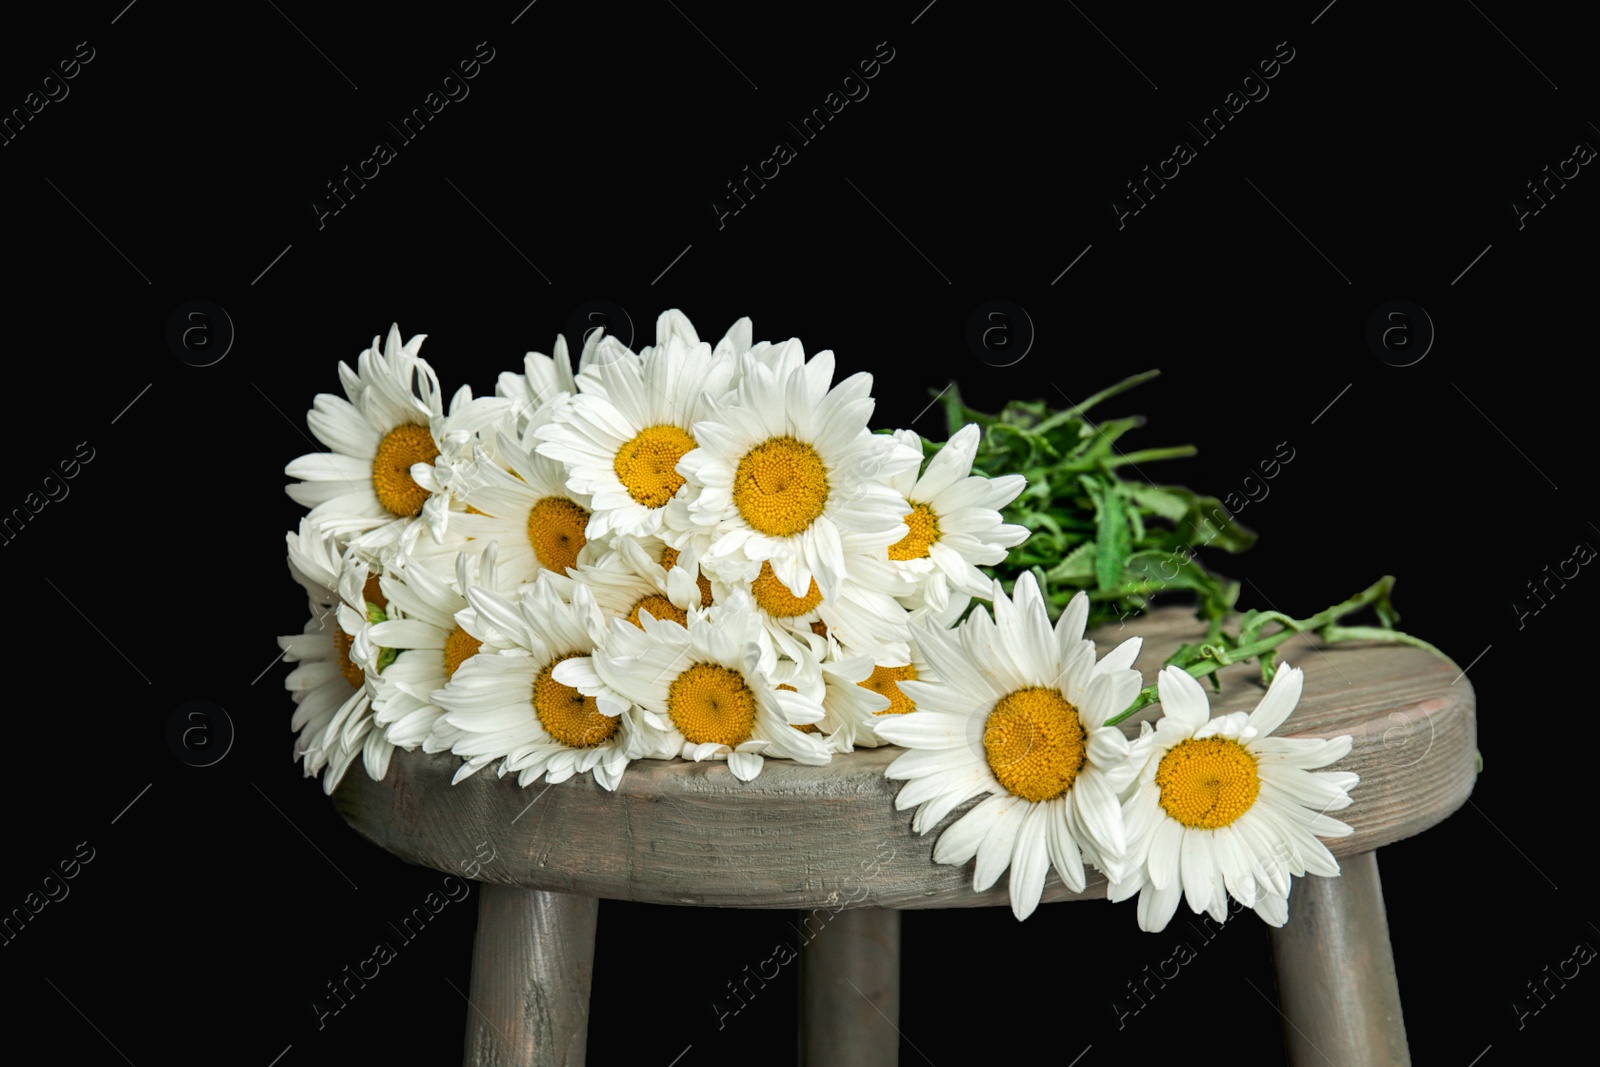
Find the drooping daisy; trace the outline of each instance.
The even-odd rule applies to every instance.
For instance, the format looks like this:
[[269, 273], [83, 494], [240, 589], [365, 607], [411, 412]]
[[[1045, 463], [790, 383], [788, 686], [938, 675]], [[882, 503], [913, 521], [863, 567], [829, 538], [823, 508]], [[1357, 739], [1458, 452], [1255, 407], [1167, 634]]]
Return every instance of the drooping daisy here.
[[889, 436], [869, 433], [866, 426], [873, 409], [870, 374], [856, 373], [830, 389], [834, 368], [832, 352], [819, 352], [807, 362], [798, 339], [779, 346], [755, 345], [741, 360], [738, 388], [692, 429], [698, 447], [684, 456], [677, 468], [691, 483], [682, 512], [668, 508], [668, 526], [710, 533], [710, 545], [701, 562], [709, 571], [728, 570], [745, 580], [756, 579], [762, 563], [769, 562], [776, 577], [794, 596], [805, 598], [814, 577], [823, 596], [837, 597], [846, 580], [842, 535], [854, 533], [867, 549], [883, 549], [906, 536], [904, 501], [893, 489], [876, 480], [918, 464], [921, 455]]
[[697, 446], [691, 427], [712, 413], [717, 398], [726, 392], [733, 368], [732, 358], [714, 358], [710, 344], [686, 342], [681, 333], [670, 332], [664, 342], [645, 350], [638, 358], [629, 358], [612, 338], [600, 344], [601, 357], [579, 375], [580, 393], [535, 432], [539, 454], [567, 464], [569, 489], [593, 499], [587, 536], [600, 539], [614, 530], [633, 535], [652, 535], [661, 529], [665, 506], [686, 483], [676, 468], [681, 458]]
[[298, 530], [287, 533], [286, 539], [289, 568], [292, 576], [306, 591], [311, 600], [314, 612], [332, 612], [338, 603], [338, 579], [342, 566], [343, 554], [334, 535], [319, 529], [304, 516], [299, 522]]
[[[506, 436], [520, 441], [534, 419], [535, 414], [552, 401], [576, 393], [577, 387], [565, 338], [558, 334], [550, 356], [535, 352], [525, 353], [524, 373], [502, 372], [497, 380], [496, 395], [512, 402], [513, 431]], [[580, 359], [580, 368], [587, 363], [604, 337], [603, 330], [595, 329], [586, 336]]]
[[543, 569], [565, 577], [569, 568], [594, 560], [600, 546], [591, 547], [588, 533], [590, 500], [567, 489], [565, 472], [560, 462], [530, 452], [501, 435], [497, 440], [500, 460], [510, 465], [506, 470], [480, 448], [476, 456], [476, 483], [461, 489], [459, 498], [470, 510], [453, 517], [450, 525], [472, 539], [495, 540], [499, 547], [498, 565], [507, 580], [522, 583], [532, 582]]
[[685, 566], [663, 565], [663, 556], [674, 564], [678, 554], [651, 537], [648, 542], [628, 535], [619, 535], [608, 552], [593, 564], [581, 565], [575, 569], [574, 581], [587, 586], [605, 618], [621, 618], [638, 626], [643, 612], [686, 625], [690, 613], [701, 611], [711, 606], [709, 583], [702, 589]]
[[303, 765], [305, 777], [317, 776], [327, 764], [327, 753], [323, 743], [327, 726], [337, 714], [350, 712], [357, 703], [364, 707], [371, 699], [364, 685], [364, 673], [348, 659], [350, 636], [339, 627], [335, 611], [313, 604], [313, 611], [301, 634], [278, 637], [285, 663], [297, 664], [284, 681], [296, 705], [290, 728], [297, 733], [292, 756]]
[[395, 652], [395, 658], [374, 682], [373, 717], [391, 745], [407, 750], [448, 751], [454, 739], [447, 731], [444, 741], [435, 740], [436, 725], [445, 712], [431, 701], [432, 692], [443, 688], [462, 665], [486, 646], [490, 652], [511, 646], [509, 638], [470, 610], [465, 591], [479, 584], [499, 592], [507, 591], [497, 583], [494, 542], [479, 552], [459, 552], [454, 583], [441, 578], [427, 568], [416, 564], [386, 570], [379, 583], [387, 600], [386, 619], [371, 627], [370, 640]]
[[[877, 732], [877, 725], [883, 718], [907, 714], [916, 710], [916, 704], [898, 687], [902, 681], [918, 681], [936, 685], [942, 680], [919, 651], [916, 641], [912, 640], [908, 645], [909, 653], [904, 662], [884, 664], [868, 661], [870, 669], [854, 683], [863, 693], [866, 703], [852, 702], [847, 705], [851, 713], [841, 721], [841, 729], [848, 728], [840, 743], [847, 742], [853, 747], [878, 747], [888, 742]], [[844, 655], [834, 644], [830, 636], [830, 659], [843, 659]]]
[[[960, 608], [964, 609], [967, 597], [986, 597], [991, 581], [977, 566], [1002, 564], [1011, 548], [1025, 541], [1030, 532], [1023, 526], [1003, 523], [999, 512], [1026, 488], [1026, 478], [1017, 474], [989, 478], [970, 474], [980, 437], [978, 425], [970, 424], [957, 431], [928, 463], [919, 478], [916, 467], [890, 476], [885, 480], [905, 498], [911, 510], [905, 520], [910, 532], [888, 549], [889, 558], [906, 578], [915, 583], [916, 593], [903, 601], [909, 608], [925, 610], [942, 619], [951, 606], [953, 592]], [[921, 438], [911, 430], [897, 430], [893, 436], [920, 455], [924, 452]]]
[[463, 385], [452, 400], [449, 412], [433, 420], [430, 427], [439, 450], [432, 462], [420, 461], [411, 468], [412, 479], [429, 494], [421, 513], [422, 525], [427, 528], [436, 544], [444, 542], [451, 514], [466, 508], [455, 499], [458, 473], [473, 464], [476, 449], [482, 448], [494, 455], [497, 432], [516, 432], [517, 420], [512, 400], [499, 397], [474, 398], [469, 387]]
[[725, 759], [735, 777], [746, 782], [760, 774], [765, 757], [781, 757], [812, 765], [827, 764], [830, 752], [820, 736], [792, 728], [821, 721], [825, 713], [816, 699], [800, 692], [778, 688], [772, 677], [776, 661], [764, 654], [758, 638], [761, 624], [745, 598], [737, 597], [717, 607], [714, 622], [709, 613], [690, 615], [688, 626], [642, 614], [637, 627], [619, 619], [612, 619], [603, 649], [597, 649], [589, 661], [573, 660], [558, 667], [555, 677], [594, 695], [614, 694], [639, 706], [642, 720], [660, 735], [660, 752], [694, 760]]
[[873, 728], [876, 716], [886, 711], [891, 703], [888, 697], [866, 685], [876, 668], [870, 656], [844, 656], [837, 642], [829, 639], [829, 654], [815, 665], [822, 684], [820, 699], [826, 717], [814, 727], [824, 736], [831, 752], [848, 753], [859, 747], [878, 747], [882, 742]]
[[631, 705], [604, 693], [600, 698], [582, 693], [555, 675], [563, 664], [589, 655], [604, 627], [600, 612], [585, 586], [571, 583], [572, 601], [563, 600], [554, 576], [546, 572], [522, 590], [516, 604], [484, 587], [472, 587], [467, 596], [473, 607], [511, 640], [509, 650], [471, 657], [430, 699], [447, 712], [444, 722], [460, 732], [451, 750], [469, 761], [456, 773], [456, 782], [496, 759], [502, 760], [500, 774], [516, 773], [523, 787], [541, 777], [552, 784], [589, 770], [597, 783], [609, 790], [615, 789], [637, 743], [635, 713]]
[[1337, 876], [1338, 863], [1318, 838], [1350, 835], [1352, 827], [1324, 813], [1350, 806], [1349, 790], [1360, 780], [1352, 771], [1317, 771], [1348, 754], [1353, 740], [1348, 735], [1329, 739], [1272, 737], [1298, 703], [1303, 687], [1303, 670], [1281, 665], [1256, 710], [1213, 717], [1202, 685], [1179, 667], [1163, 669], [1157, 682], [1164, 715], [1152, 732], [1147, 722], [1133, 747], [1132, 762], [1138, 769], [1135, 788], [1123, 807], [1129, 838], [1130, 876], [1114, 883], [1109, 896], [1118, 901], [1139, 892], [1138, 923], [1146, 932], [1165, 929], [1182, 896], [1193, 911], [1225, 920], [1230, 895], [1274, 927], [1285, 924], [1291, 875]]
[[431, 368], [416, 354], [425, 335], [419, 335], [402, 345], [397, 326], [392, 326], [381, 353], [377, 339], [360, 355], [356, 372], [341, 361], [338, 369], [346, 397], [319, 393], [307, 418], [312, 432], [333, 451], [307, 454], [289, 463], [284, 473], [301, 480], [286, 487], [289, 497], [312, 510], [307, 517], [316, 528], [333, 533], [343, 543], [362, 534], [376, 544], [392, 542], [420, 514], [429, 493], [410, 476], [413, 464], [431, 463], [440, 451], [430, 423], [443, 413], [437, 379]]
[[301, 634], [278, 638], [286, 662], [299, 664], [285, 680], [297, 708], [290, 727], [298, 733], [293, 755], [309, 778], [318, 774], [329, 761], [325, 741], [326, 729], [336, 716], [345, 719], [365, 712], [371, 697], [362, 666], [351, 659], [355, 633], [368, 624], [365, 614], [367, 601], [381, 610], [387, 605], [374, 574], [363, 580], [359, 615], [348, 609], [342, 618], [356, 628], [347, 632], [340, 624], [341, 592], [340, 577], [344, 570], [344, 556], [331, 532], [321, 531], [303, 518], [298, 531], [286, 534], [290, 574], [308, 591], [311, 616]]
[[[363, 699], [343, 704], [329, 721], [319, 743], [327, 758], [327, 769], [322, 779], [325, 793], [331, 795], [358, 755], [368, 775], [375, 781], [383, 780], [394, 747], [386, 738], [373, 717], [372, 702], [380, 677], [397, 653], [373, 641], [372, 628], [386, 619], [386, 603], [378, 573], [371, 572], [366, 561], [353, 551], [346, 554], [339, 580], [340, 603], [335, 610], [340, 629], [347, 637], [344, 641], [334, 634], [348, 667], [340, 666], [347, 680], [354, 686], [359, 672]], [[375, 595], [371, 592], [374, 586], [380, 587]]]
[[714, 574], [710, 581], [714, 602], [726, 600], [736, 590], [748, 593], [763, 624], [764, 635], [779, 656], [819, 659], [826, 654], [829, 636], [844, 645], [846, 655], [865, 655], [880, 663], [903, 663], [908, 659], [910, 634], [907, 611], [895, 598], [914, 589], [885, 560], [866, 551], [857, 535], [847, 534], [842, 539], [844, 570], [848, 577], [835, 596], [824, 596], [814, 576], [804, 597], [794, 595], [778, 578], [770, 560], [762, 563], [753, 579], [743, 580], [725, 571]]
[[1131, 779], [1128, 742], [1119, 729], [1101, 724], [1127, 707], [1140, 689], [1140, 674], [1130, 667], [1141, 641], [1131, 637], [1096, 663], [1093, 642], [1083, 638], [1089, 600], [1081, 591], [1069, 604], [1052, 630], [1034, 575], [1024, 572], [1008, 599], [997, 581], [991, 589], [995, 618], [979, 608], [955, 631], [918, 624], [913, 630], [922, 654], [941, 676], [943, 682], [900, 681], [897, 688], [917, 705], [915, 712], [880, 716], [875, 729], [882, 739], [911, 749], [887, 768], [887, 777], [909, 781], [895, 799], [899, 810], [920, 805], [912, 827], [925, 834], [960, 803], [986, 792], [992, 794], [946, 829], [935, 846], [934, 861], [958, 865], [976, 857], [974, 889], [987, 890], [1009, 866], [1013, 914], [1023, 920], [1037, 907], [1051, 865], [1069, 890], [1085, 888], [1084, 859], [1116, 878], [1123, 876], [1125, 841], [1118, 795]]

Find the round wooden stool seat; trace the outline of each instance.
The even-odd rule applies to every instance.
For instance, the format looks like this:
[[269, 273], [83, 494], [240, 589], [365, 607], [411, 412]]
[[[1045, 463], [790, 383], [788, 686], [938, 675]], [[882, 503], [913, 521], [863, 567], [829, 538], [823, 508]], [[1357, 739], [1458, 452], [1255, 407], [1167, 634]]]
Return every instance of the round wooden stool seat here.
[[[912, 831], [912, 813], [893, 806], [901, 784], [882, 775], [902, 749], [887, 747], [841, 755], [822, 768], [769, 759], [754, 782], [739, 782], [723, 762], [637, 761], [612, 793], [585, 777], [524, 788], [488, 769], [451, 786], [459, 757], [397, 751], [382, 783], [351, 772], [333, 795], [348, 824], [381, 847], [407, 860], [459, 875], [463, 861], [494, 849], [478, 876], [549, 908], [602, 898], [675, 905], [766, 908], [891, 909], [1007, 905], [1006, 878], [984, 893], [972, 891], [972, 863], [957, 867], [933, 863], [933, 848], [941, 831], [979, 800], [969, 801], [924, 836]], [[1337, 814], [1355, 833], [1326, 843], [1345, 869], [1341, 879], [1296, 878], [1283, 939], [1331, 910], [1311, 904], [1361, 890], [1365, 867], [1347, 858], [1367, 857], [1378, 925], [1384, 922], [1372, 850], [1435, 825], [1464, 803], [1476, 779], [1474, 693], [1459, 669], [1420, 650], [1377, 642], [1322, 646], [1299, 635], [1280, 648], [1279, 657], [1305, 671], [1304, 696], [1279, 735], [1312, 737], [1353, 736], [1353, 750], [1335, 767], [1360, 774], [1353, 805]], [[1148, 681], [1179, 643], [1199, 641], [1205, 631], [1186, 609], [1170, 608], [1093, 634], [1101, 654], [1131, 635], [1145, 639], [1137, 664]], [[1264, 692], [1256, 667], [1240, 664], [1219, 671], [1222, 690], [1211, 695], [1213, 715], [1253, 708]], [[1105, 881], [1091, 870], [1086, 890], [1072, 894], [1050, 873], [1043, 902], [1104, 897]], [[1376, 1005], [1391, 1041], [1405, 1055], [1396, 994], [1392, 1005]], [[1130, 737], [1160, 710], [1150, 707], [1122, 725]], [[546, 1059], [473, 1059], [470, 1039], [468, 1062], [543, 1063]], [[1319, 928], [1312, 940], [1353, 935]], [[1385, 925], [1380, 949], [1392, 976]], [[485, 893], [481, 908], [488, 913], [498, 898]], [[1334, 1054], [1322, 1037], [1316, 1059]], [[1357, 1044], [1352, 1063], [1372, 1048]], [[1279, 954], [1280, 988], [1287, 961]], [[1294, 1017], [1286, 989], [1284, 1014]]]

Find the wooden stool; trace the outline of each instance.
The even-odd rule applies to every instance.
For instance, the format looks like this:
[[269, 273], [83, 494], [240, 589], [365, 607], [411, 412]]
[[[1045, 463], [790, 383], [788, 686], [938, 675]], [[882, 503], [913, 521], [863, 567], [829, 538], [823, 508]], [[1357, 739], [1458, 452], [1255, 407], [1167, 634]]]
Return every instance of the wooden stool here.
[[[968, 802], [926, 836], [911, 831], [911, 812], [893, 808], [899, 784], [882, 775], [902, 749], [887, 747], [837, 757], [825, 768], [769, 759], [754, 782], [740, 783], [721, 762], [642, 761], [631, 764], [614, 794], [584, 777], [523, 789], [486, 771], [452, 787], [457, 757], [396, 752], [384, 782], [353, 771], [334, 793], [337, 809], [363, 836], [404, 859], [456, 874], [484, 840], [495, 849], [495, 861], [483, 867], [465, 1060], [468, 1067], [526, 1067], [583, 1063], [598, 900], [604, 898], [661, 904], [822, 910], [838, 930], [801, 950], [801, 1038], [805, 1064], [844, 1067], [894, 1065], [898, 1056], [899, 909], [1008, 905], [1005, 879], [983, 894], [972, 891], [972, 866], [935, 865], [931, 853], [942, 829], [978, 801]], [[1270, 936], [1292, 1063], [1405, 1064], [1409, 1059], [1374, 849], [1436, 825], [1465, 801], [1475, 781], [1474, 691], [1458, 669], [1416, 648], [1368, 643], [1324, 647], [1298, 636], [1283, 646], [1279, 657], [1305, 670], [1304, 697], [1280, 734], [1319, 737], [1353, 734], [1353, 751], [1336, 766], [1362, 776], [1351, 807], [1337, 814], [1356, 832], [1327, 844], [1341, 862], [1341, 877], [1295, 879], [1287, 925]], [[1132, 635], [1145, 637], [1138, 664], [1149, 680], [1172, 649], [1204, 632], [1186, 610], [1173, 608], [1094, 634], [1101, 652]], [[1255, 667], [1235, 664], [1220, 672], [1224, 691], [1211, 697], [1213, 714], [1252, 709], [1263, 693]], [[1105, 880], [1091, 871], [1085, 892], [1069, 893], [1051, 873], [1042, 901], [1104, 898]], [[1122, 725], [1132, 736], [1139, 720], [1160, 716], [1154, 707]]]

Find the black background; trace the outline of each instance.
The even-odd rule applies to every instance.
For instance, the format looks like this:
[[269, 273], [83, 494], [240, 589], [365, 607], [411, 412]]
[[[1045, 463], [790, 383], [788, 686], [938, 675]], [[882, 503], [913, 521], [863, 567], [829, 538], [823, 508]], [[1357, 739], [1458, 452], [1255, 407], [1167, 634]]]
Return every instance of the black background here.
[[[487, 390], [592, 299], [624, 308], [642, 346], [660, 310], [678, 306], [714, 341], [738, 315], [876, 375], [877, 423], [942, 433], [929, 398], [953, 378], [979, 408], [1017, 397], [1075, 400], [1146, 367], [1164, 374], [1102, 412], [1150, 416], [1128, 447], [1194, 442], [1202, 454], [1149, 473], [1225, 496], [1287, 440], [1296, 457], [1239, 517], [1263, 536], [1254, 551], [1210, 563], [1247, 583], [1242, 603], [1305, 616], [1392, 572], [1403, 623], [1470, 667], [1486, 769], [1469, 805], [1428, 833], [1382, 851], [1382, 871], [1412, 1053], [1418, 1064], [1536, 1062], [1564, 1051], [1597, 1001], [1588, 968], [1520, 1024], [1511, 1000], [1581, 943], [1600, 944], [1590, 886], [1592, 661], [1586, 569], [1520, 620], [1512, 602], [1583, 542], [1600, 545], [1590, 477], [1594, 179], [1585, 168], [1519, 230], [1512, 197], [1582, 140], [1600, 144], [1588, 45], [1570, 13], [1466, 2], [1415, 13], [1359, 0], [1218, 10], [907, 2], [879, 6], [647, 4], [350, 5], [337, 17], [289, 0], [232, 7], [112, 0], [9, 25], [0, 41], [0, 109], [11, 110], [84, 40], [95, 58], [0, 151], [11, 427], [0, 508], [18, 507], [85, 440], [95, 458], [0, 551], [11, 616], [1, 911], [16, 908], [81, 841], [95, 850], [69, 889], [2, 947], [11, 1044], [39, 1029], [70, 1063], [451, 1063], [459, 1060], [475, 907], [453, 904], [321, 1030], [310, 1001], [442, 880], [362, 841], [290, 761], [289, 705], [273, 636], [301, 628], [305, 602], [283, 569], [283, 534], [297, 520], [280, 469], [309, 446], [303, 414], [376, 333], [417, 333], [445, 385]], [[1179, 938], [1138, 932], [1131, 906], [1046, 907], [1022, 925], [1003, 909], [906, 914], [901, 1062], [943, 1064], [1044, 1046], [1065, 1062], [1138, 1062], [1195, 1049], [1266, 1064], [1283, 1060], [1265, 927], [1245, 916], [1120, 1030], [1111, 999]], [[790, 935], [788, 914], [677, 908], [602, 903], [590, 1033], [591, 1063], [788, 1063], [795, 1053], [795, 967], [720, 1030], [709, 1004], [725, 982]], [[1122, 229], [1110, 201], [1285, 40], [1295, 58]], [[167, 746], [167, 718], [190, 698], [223, 706], [237, 735], [215, 766], [186, 767]], [[1368, 314], [1395, 298], [1425, 307], [1438, 338], [1420, 363], [1394, 367], [1366, 344]], [[189, 366], [165, 342], [168, 316], [194, 298], [225, 307], [238, 335], [220, 363]], [[1021, 362], [994, 368], [966, 345], [969, 315], [992, 298], [1024, 307], [1036, 335]], [[495, 57], [409, 145], [387, 129], [482, 43]], [[789, 129], [882, 41], [894, 56], [811, 144]], [[311, 201], [385, 138], [397, 157], [320, 227]], [[783, 139], [797, 156], [721, 226], [711, 201]]]

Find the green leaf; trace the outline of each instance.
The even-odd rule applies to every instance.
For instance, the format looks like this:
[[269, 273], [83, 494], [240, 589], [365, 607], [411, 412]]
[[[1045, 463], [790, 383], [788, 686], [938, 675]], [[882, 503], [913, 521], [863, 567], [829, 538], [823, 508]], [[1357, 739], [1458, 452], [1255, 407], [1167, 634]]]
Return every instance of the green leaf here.
[[1122, 583], [1125, 565], [1130, 549], [1130, 540], [1125, 499], [1114, 484], [1108, 481], [1103, 483], [1085, 477], [1084, 484], [1094, 503], [1097, 521], [1095, 567], [1096, 577], [1099, 589], [1108, 589]]
[[1082, 544], [1070, 552], [1048, 571], [1046, 577], [1052, 581], [1082, 581], [1096, 577], [1096, 545], [1092, 542]]
[[1125, 483], [1124, 492], [1142, 507], [1171, 522], [1180, 522], [1190, 513], [1196, 494], [1180, 488], [1137, 483]]

